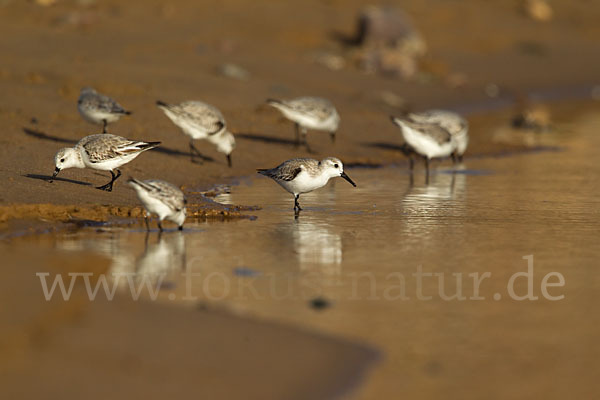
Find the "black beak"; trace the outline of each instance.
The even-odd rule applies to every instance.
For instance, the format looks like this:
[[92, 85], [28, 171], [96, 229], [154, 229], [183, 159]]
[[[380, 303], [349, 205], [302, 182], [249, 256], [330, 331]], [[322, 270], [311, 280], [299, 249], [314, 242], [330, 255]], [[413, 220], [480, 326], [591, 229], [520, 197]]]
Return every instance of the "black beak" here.
[[54, 178], [58, 175], [61, 170], [60, 168], [56, 167], [54, 172], [50, 180], [49, 179], [49, 183], [52, 183]]
[[227, 157], [228, 166], [231, 168], [232, 166], [232, 162], [230, 153], [229, 155], [228, 153], [226, 157]]
[[340, 176], [343, 178], [355, 187], [357, 186], [345, 172], [342, 172]]

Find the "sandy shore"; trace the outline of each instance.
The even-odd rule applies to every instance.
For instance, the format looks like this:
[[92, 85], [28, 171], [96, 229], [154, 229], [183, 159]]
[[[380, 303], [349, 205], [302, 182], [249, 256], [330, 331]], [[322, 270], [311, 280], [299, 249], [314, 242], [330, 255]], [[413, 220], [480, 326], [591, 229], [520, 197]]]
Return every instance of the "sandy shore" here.
[[[516, 2], [465, 0], [459, 2], [407, 0], [401, 3], [427, 42], [428, 52], [422, 62], [423, 72], [411, 81], [364, 73], [351, 64], [336, 72], [314, 62], [315, 53], [342, 51], [332, 34], [353, 32], [357, 13], [368, 1], [208, 1], [110, 0], [85, 2], [61, 0], [51, 7], [38, 6], [34, 1], [0, 1], [0, 127], [0, 239], [19, 233], [39, 233], [92, 222], [137, 223], [141, 210], [134, 192], [124, 184], [126, 177], [165, 179], [183, 188], [190, 199], [191, 217], [197, 220], [243, 218], [262, 205], [226, 206], [211, 201], [214, 186], [239, 183], [258, 168], [271, 167], [289, 158], [338, 156], [348, 165], [404, 163], [398, 131], [387, 117], [406, 109], [453, 107], [471, 111], [485, 109], [507, 99], [510, 106], [496, 116], [509, 125], [515, 98], [546, 89], [587, 88], [597, 84], [600, 61], [600, 8], [588, 2], [553, 0], [554, 18], [547, 22], [534, 21], [522, 14]], [[192, 393], [210, 398], [291, 398], [330, 398], [360, 381], [377, 355], [370, 347], [288, 327], [242, 319], [217, 312], [189, 312], [178, 308], [119, 300], [119, 304], [42, 301], [38, 281], [30, 279], [41, 264], [54, 273], [81, 271], [81, 253], [70, 255], [30, 251], [30, 259], [12, 258], [0, 283], [2, 303], [19, 305], [0, 309], [0, 319], [7, 328], [0, 338], [2, 384], [15, 399], [50, 393], [79, 399], [95, 386], [98, 399], [109, 395], [106, 382], [123, 395], [141, 393], [151, 381], [154, 397]], [[82, 86], [90, 86], [109, 94], [134, 113], [109, 127], [109, 132], [133, 139], [163, 142], [161, 147], [145, 153], [123, 168], [123, 176], [111, 194], [92, 188], [108, 181], [108, 173], [76, 169], [65, 170], [53, 184], [48, 183], [56, 151], [100, 130], [81, 119], [75, 105]], [[198, 98], [221, 109], [238, 141], [231, 169], [210, 144], [198, 141], [197, 147], [213, 160], [200, 165], [189, 162], [187, 139], [154, 104], [159, 99], [170, 103]], [[267, 97], [284, 98], [318, 94], [334, 101], [343, 121], [334, 146], [327, 135], [308, 133], [314, 155], [293, 147], [293, 126], [263, 102]], [[471, 141], [466, 158], [536, 147], [516, 133], [507, 140], [493, 140], [483, 113], [469, 114]], [[225, 77], [216, 71], [223, 63], [235, 63], [250, 73], [246, 81]], [[374, 387], [397, 378], [390, 373], [369, 384], [366, 393], [378, 393]], [[94, 272], [106, 271], [108, 261], [90, 265]], [[4, 239], [0, 244], [8, 254], [10, 241]], [[290, 358], [299, 361], [287, 369]], [[566, 114], [573, 116], [574, 103]], [[33, 375], [41, 380], [32, 386]]]
[[[303, 156], [322, 157], [336, 154], [346, 163], [383, 163], [404, 161], [396, 148], [401, 142], [397, 131], [386, 116], [399, 111], [382, 100], [382, 93], [393, 93], [412, 109], [485, 102], [484, 88], [493, 82], [505, 96], [533, 89], [591, 84], [596, 80], [600, 54], [596, 9], [588, 10], [584, 4], [555, 1], [555, 19], [545, 23], [529, 20], [512, 3], [492, 2], [484, 6], [471, 0], [458, 3], [409, 1], [402, 4], [426, 39], [429, 51], [424, 64], [438, 66], [417, 80], [407, 81], [366, 74], [351, 66], [334, 72], [312, 61], [313, 52], [340, 47], [331, 38], [331, 32], [351, 33], [362, 2], [299, 2], [295, 4], [264, 2], [243, 2], [133, 1], [129, 2], [105, 1], [86, 7], [74, 1], [61, 1], [49, 8], [26, 2], [9, 2], [0, 8], [0, 43], [5, 61], [0, 68], [0, 178], [3, 183], [0, 204], [49, 204], [81, 207], [91, 205], [130, 207], [136, 205], [135, 193], [119, 181], [113, 193], [106, 193], [90, 188], [106, 181], [109, 174], [86, 170], [65, 170], [53, 185], [44, 180], [52, 173], [54, 152], [99, 129], [82, 120], [75, 108], [80, 86], [91, 85], [115, 98], [135, 114], [111, 126], [109, 131], [129, 138], [162, 141], [162, 148], [144, 154], [123, 169], [124, 176], [165, 179], [195, 192], [254, 173], [255, 168], [272, 166], [288, 158]], [[173, 102], [200, 98], [221, 108], [238, 140], [232, 169], [227, 168], [225, 158], [208, 143], [198, 143], [198, 147], [215, 161], [191, 165], [187, 155], [187, 140], [153, 103], [158, 99]], [[332, 147], [326, 134], [310, 133], [309, 139], [317, 155], [292, 147], [293, 127], [274, 110], [262, 104], [267, 97], [288, 97], [306, 94], [327, 96], [336, 104], [343, 118], [337, 143]], [[470, 154], [498, 151], [502, 145], [492, 143], [477, 131], [477, 121], [473, 121]], [[215, 69], [224, 62], [236, 63], [249, 71], [251, 77], [244, 82], [220, 76]], [[446, 77], [460, 73], [465, 83], [456, 89], [448, 85]]]

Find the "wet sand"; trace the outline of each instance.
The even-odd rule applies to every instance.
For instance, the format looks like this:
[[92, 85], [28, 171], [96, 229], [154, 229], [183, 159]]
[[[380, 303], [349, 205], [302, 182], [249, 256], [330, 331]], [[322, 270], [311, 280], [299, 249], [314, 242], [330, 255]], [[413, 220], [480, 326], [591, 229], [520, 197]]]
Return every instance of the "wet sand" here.
[[[393, 398], [399, 393], [412, 398], [537, 398], [558, 399], [566, 397], [589, 398], [600, 389], [596, 380], [599, 322], [593, 311], [596, 263], [598, 257], [600, 169], [589, 161], [595, 155], [600, 118], [596, 112], [584, 113], [538, 137], [539, 150], [473, 158], [454, 171], [447, 162], [437, 163], [427, 186], [419, 163], [412, 184], [404, 164], [379, 168], [356, 168], [348, 170], [358, 189], [341, 180], [301, 198], [304, 211], [294, 220], [292, 197], [267, 178], [247, 178], [214, 199], [224, 204], [263, 202], [263, 209], [253, 211], [257, 219], [189, 224], [185, 232], [145, 233], [141, 224], [136, 226], [78, 230], [67, 234], [35, 236], [13, 240], [2, 248], [8, 256], [10, 270], [31, 289], [17, 285], [23, 293], [40, 293], [39, 283], [25, 278], [26, 272], [16, 268], [23, 262], [33, 272], [57, 264], [60, 272], [107, 272], [110, 277], [128, 273], [159, 286], [154, 307], [187, 308], [184, 331], [191, 330], [187, 318], [203, 320], [220, 334], [231, 327], [211, 319], [224, 313], [343, 338], [338, 353], [323, 352], [319, 344], [306, 344], [325, 359], [309, 360], [316, 376], [326, 375], [323, 390], [334, 390], [336, 380], [360, 386], [352, 399]], [[263, 327], [271, 334], [266, 341], [285, 338], [290, 356], [268, 351], [258, 357], [287, 357], [285, 364], [305, 353], [276, 328]], [[98, 307], [82, 298], [82, 318], [116, 318], [110, 310], [121, 303]], [[508, 291], [512, 275], [527, 273], [532, 255], [532, 300], [517, 298], [528, 294], [528, 280], [522, 275]], [[488, 116], [486, 130], [490, 136], [505, 129], [502, 115]], [[266, 337], [261, 328], [244, 327], [245, 319], [230, 322], [245, 333]], [[118, 281], [118, 297], [128, 307], [128, 282]], [[52, 256], [48, 260], [27, 261], [33, 247]], [[319, 398], [296, 390], [292, 384], [282, 397]], [[253, 352], [244, 350], [234, 363], [252, 362]], [[317, 378], [294, 365], [292, 375], [303, 375], [306, 382]], [[489, 274], [476, 290], [472, 273], [478, 277]], [[80, 258], [85, 257], [91, 270], [81, 271]], [[380, 360], [366, 376], [364, 372], [378, 355]], [[68, 302], [57, 308], [66, 314], [73, 303]], [[144, 324], [144, 312], [130, 311]], [[545, 276], [553, 285], [541, 290]], [[425, 274], [420, 287], [417, 282], [419, 270]], [[142, 298], [149, 301], [153, 294], [144, 292]], [[220, 381], [209, 385], [221, 391]], [[81, 281], [77, 293], [84, 295]], [[564, 279], [560, 286], [556, 273]], [[69, 327], [70, 322], [54, 322]], [[53, 331], [43, 336], [57, 337]]]
[[[296, 4], [267, 2], [105, 1], [87, 8], [66, 0], [47, 8], [24, 2], [0, 2], [0, 48], [4, 55], [0, 71], [0, 226], [4, 259], [2, 293], [1, 325], [8, 328], [0, 338], [2, 386], [17, 399], [52, 393], [64, 397], [106, 397], [110, 388], [96, 383], [110, 381], [120, 394], [190, 394], [231, 398], [325, 398], [358, 387], [355, 398], [591, 398], [599, 390], [596, 382], [598, 321], [592, 308], [598, 231], [597, 130], [596, 104], [577, 100], [588, 98], [600, 64], [599, 9], [585, 2], [554, 1], [555, 19], [547, 24], [526, 19], [508, 2], [403, 2], [429, 45], [424, 75], [412, 82], [365, 74], [352, 67], [333, 72], [311, 61], [315, 51], [337, 50], [331, 32], [352, 32], [356, 14], [364, 2], [300, 2]], [[79, 88], [90, 84], [112, 96], [135, 114], [109, 127], [110, 132], [135, 139], [163, 141], [162, 148], [144, 154], [124, 168], [124, 177], [161, 178], [182, 186], [198, 213], [188, 221], [183, 254], [202, 257], [202, 272], [217, 272], [243, 287], [253, 284], [263, 299], [225, 295], [223, 284], [214, 279], [208, 286], [212, 297], [199, 290], [197, 301], [169, 301], [169, 293], [179, 300], [185, 287], [178, 273], [159, 296], [160, 304], [128, 301], [121, 291], [114, 302], [87, 302], [78, 284], [76, 301], [44, 303], [34, 272], [83, 272], [104, 273], [115, 265], [127, 268], [148, 267], [156, 257], [173, 261], [173, 248], [180, 249], [179, 236], [151, 237], [145, 245], [135, 194], [119, 181], [113, 194], [91, 188], [106, 181], [108, 175], [88, 170], [66, 170], [53, 185], [44, 180], [52, 173], [54, 152], [99, 129], [82, 121], [75, 108]], [[402, 110], [383, 101], [390, 91], [413, 109], [448, 107], [467, 112], [472, 134], [465, 171], [452, 175], [444, 162], [428, 187], [419, 171], [411, 188], [399, 150], [400, 136], [387, 117]], [[289, 217], [290, 197], [270, 181], [254, 177], [255, 168], [273, 166], [291, 157], [336, 155], [349, 165], [388, 165], [383, 169], [348, 169], [359, 189], [340, 182], [304, 198], [306, 211], [298, 222]], [[209, 143], [196, 144], [212, 160], [199, 165], [189, 163], [186, 139], [154, 105], [156, 99], [172, 102], [200, 98], [221, 108], [238, 140], [232, 170]], [[377, 291], [391, 289], [387, 274], [399, 272], [409, 278], [419, 265], [429, 273], [493, 272], [483, 301], [386, 301], [370, 299], [373, 277]], [[343, 117], [337, 143], [332, 146], [327, 135], [308, 134], [316, 155], [293, 147], [293, 126], [262, 103], [267, 97], [289, 97], [308, 94], [330, 97]], [[494, 293], [505, 293], [509, 275], [526, 269], [526, 254], [534, 254], [537, 289], [543, 274], [558, 271], [565, 275], [564, 300], [527, 302], [493, 299]], [[551, 109], [555, 127], [549, 135], [510, 129], [515, 95], [537, 92], [551, 100], [554, 90], [580, 98]], [[224, 62], [234, 62], [250, 71], [250, 80], [236, 81], [214, 72]], [[233, 193], [203, 195], [217, 184], [232, 184]], [[274, 300], [272, 288], [299, 294]], [[494, 83], [501, 95], [491, 100], [484, 92]], [[448, 84], [456, 74], [467, 81], [458, 88]], [[509, 106], [493, 114], [473, 112], [499, 106]], [[375, 274], [355, 283], [353, 275], [368, 272]], [[407, 286], [407, 296], [415, 298], [415, 286]]]
[[[30, 279], [42, 269], [53, 274], [68, 271], [82, 272], [81, 257], [86, 257], [86, 253], [72, 254], [56, 252], [46, 247], [43, 239], [35, 251], [23, 256], [17, 249], [17, 262], [10, 257], [12, 251], [2, 245], [2, 254], [9, 257], [3, 264], [4, 278], [0, 286], [2, 333], [0, 337], [0, 379], [5, 397], [15, 399], [42, 397], [83, 398], [98, 399], [109, 397], [141, 396], [155, 399], [173, 396], [197, 396], [203, 398], [241, 398], [254, 399], [277, 398], [301, 399], [312, 398], [334, 398], [355, 387], [365, 369], [379, 357], [374, 349], [336, 338], [275, 324], [251, 320], [212, 310], [189, 310], [128, 300], [120, 295], [110, 302], [104, 297], [91, 302], [85, 296], [83, 284], [79, 284], [68, 302], [58, 299], [46, 302], [39, 288], [39, 281]], [[84, 272], [100, 274], [107, 263], [88, 254], [90, 261]]]
[[[339, 48], [331, 38], [332, 32], [352, 33], [356, 16], [364, 2], [300, 2], [293, 5], [236, 1], [231, 2], [139, 1], [122, 2], [110, 0], [89, 7], [75, 6], [73, 1], [62, 1], [51, 7], [39, 7], [29, 2], [12, 2], [0, 8], [0, 47], [5, 55], [0, 72], [0, 145], [0, 178], [5, 183], [0, 199], [3, 204], [27, 203], [75, 205], [99, 204], [125, 206], [137, 205], [134, 193], [119, 182], [113, 194], [90, 189], [107, 181], [107, 173], [73, 169], [62, 172], [62, 179], [50, 185], [43, 180], [53, 172], [53, 157], [58, 149], [100, 129], [82, 120], [75, 107], [80, 87], [90, 84], [112, 96], [135, 114], [110, 126], [109, 131], [129, 138], [162, 141], [162, 148], [146, 153], [122, 169], [124, 174], [142, 178], [159, 177], [190, 189], [204, 189], [254, 172], [255, 168], [276, 165], [284, 159], [301, 156], [323, 157], [334, 154], [349, 164], [397, 161], [398, 130], [389, 122], [388, 115], [400, 111], [382, 101], [382, 93], [391, 92], [416, 109], [482, 102], [486, 85], [496, 84], [504, 96], [540, 88], [568, 87], [595, 84], [600, 57], [596, 8], [566, 1], [555, 2], [556, 18], [548, 23], [537, 23], [522, 16], [516, 7], [497, 1], [484, 6], [473, 0], [458, 3], [409, 1], [402, 3], [427, 41], [429, 53], [424, 63], [438, 66], [413, 82], [362, 73], [354, 67], [334, 72], [312, 62], [314, 52]], [[207, 143], [197, 143], [200, 150], [215, 160], [201, 165], [189, 164], [187, 140], [153, 103], [158, 99], [171, 102], [200, 98], [220, 108], [238, 139], [232, 169], [226, 168], [225, 157]], [[293, 148], [293, 126], [263, 102], [268, 97], [290, 97], [307, 94], [329, 97], [341, 112], [342, 122], [336, 145], [332, 146], [327, 135], [309, 134], [315, 155]], [[221, 77], [214, 70], [224, 62], [235, 62], [252, 73], [248, 82]], [[473, 130], [470, 152], [494, 151], [505, 147], [480, 139]], [[466, 83], [457, 89], [448, 86], [445, 79], [454, 72], [466, 76]], [[527, 53], [522, 43], [534, 45], [542, 51]]]

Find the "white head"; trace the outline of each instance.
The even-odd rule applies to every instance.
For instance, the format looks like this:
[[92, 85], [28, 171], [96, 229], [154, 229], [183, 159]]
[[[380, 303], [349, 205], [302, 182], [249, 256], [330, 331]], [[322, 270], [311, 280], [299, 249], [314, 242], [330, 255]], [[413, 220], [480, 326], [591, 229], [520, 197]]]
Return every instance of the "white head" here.
[[74, 148], [62, 148], [56, 153], [55, 158], [55, 170], [51, 179], [55, 178], [62, 169], [71, 168], [86, 168], [81, 158], [79, 151]]
[[339, 128], [340, 122], [341, 120], [339, 115], [336, 110], [333, 120], [333, 123], [330, 129], [330, 132], [335, 133]]
[[181, 226], [182, 227], [185, 221], [186, 217], [186, 209], [185, 206], [182, 210], [170, 216], [169, 219], [173, 222], [177, 224], [182, 230]]
[[342, 177], [355, 187], [356, 185], [344, 171], [342, 162], [337, 158], [333, 157], [329, 157], [324, 159], [320, 162], [322, 171], [324, 171], [326, 175], [330, 178], [337, 177]]
[[209, 136], [208, 140], [215, 144], [219, 152], [226, 154], [229, 166], [231, 167], [231, 154], [234, 149], [236, 144], [234, 136], [232, 133], [225, 129], [221, 133], [211, 136]]
[[89, 94], [95, 94], [97, 93], [96, 90], [90, 87], [83, 87], [80, 92], [80, 95]]

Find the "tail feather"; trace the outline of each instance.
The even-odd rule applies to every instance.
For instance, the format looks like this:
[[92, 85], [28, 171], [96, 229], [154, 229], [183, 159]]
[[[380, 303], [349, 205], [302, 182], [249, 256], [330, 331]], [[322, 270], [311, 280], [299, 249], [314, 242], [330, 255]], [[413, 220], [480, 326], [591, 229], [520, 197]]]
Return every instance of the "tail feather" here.
[[281, 101], [276, 99], [272, 99], [270, 98], [266, 100], [266, 103], [270, 105], [281, 105], [284, 103]]
[[162, 107], [168, 107], [168, 104], [162, 101], [158, 100], [157, 99], [156, 104], [157, 106]]
[[143, 189], [147, 191], [151, 191], [151, 187], [150, 189], [147, 184], [146, 184], [142, 181], [140, 181], [132, 177], [131, 177], [126, 181], [132, 186], [136, 185]]
[[401, 127], [403, 126], [405, 122], [403, 118], [401, 117], [396, 117], [392, 115], [390, 115], [390, 120], [396, 125]]
[[125, 110], [124, 109], [123, 114], [127, 115], [131, 115], [132, 113], [132, 111]]
[[162, 143], [159, 141], [155, 142], [142, 142], [136, 146], [139, 147], [137, 148], [144, 150], [148, 150], [156, 147], [160, 145]]

